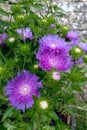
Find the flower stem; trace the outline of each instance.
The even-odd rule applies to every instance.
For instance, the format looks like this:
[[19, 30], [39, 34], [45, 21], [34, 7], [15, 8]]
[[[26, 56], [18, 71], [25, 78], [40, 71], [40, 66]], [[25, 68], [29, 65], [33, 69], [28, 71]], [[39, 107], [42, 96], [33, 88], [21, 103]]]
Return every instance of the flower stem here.
[[1, 52], [0, 50], [0, 56], [4, 59], [2, 60], [6, 61], [6, 59], [2, 53]]
[[39, 117], [38, 113], [35, 113], [36, 122], [37, 128], [37, 130], [41, 130], [39, 120], [39, 119], [38, 115]]

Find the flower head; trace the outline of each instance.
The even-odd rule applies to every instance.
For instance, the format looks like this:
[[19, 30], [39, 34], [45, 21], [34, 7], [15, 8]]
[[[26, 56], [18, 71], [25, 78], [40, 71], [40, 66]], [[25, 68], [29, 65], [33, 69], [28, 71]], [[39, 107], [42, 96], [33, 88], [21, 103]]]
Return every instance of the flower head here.
[[8, 82], [8, 83], [5, 89], [6, 95], [10, 96], [8, 98], [8, 99], [11, 103], [11, 106], [13, 106], [17, 108], [18, 109], [25, 111], [25, 108], [30, 108], [32, 107], [34, 103], [33, 96], [39, 97], [40, 95], [39, 91], [37, 90], [42, 87], [42, 86], [41, 82], [38, 82], [38, 78], [39, 79], [35, 74], [31, 74], [31, 73], [25, 70], [24, 70], [22, 74], [19, 73], [15, 78]]
[[39, 41], [40, 46], [43, 47], [48, 47], [50, 49], [56, 50], [55, 49], [59, 51], [62, 51], [60, 52], [64, 54], [68, 52], [68, 48], [67, 44], [64, 39], [63, 39], [59, 37], [57, 36], [59, 35], [46, 35], [42, 37]]
[[48, 70], [49, 72], [52, 68], [64, 71], [69, 70], [67, 69], [71, 68], [71, 57], [69, 55], [69, 50], [70, 48], [65, 41], [56, 35], [49, 35], [42, 37], [39, 41], [40, 47], [37, 54], [36, 55], [36, 56], [39, 61], [39, 66], [44, 70]]
[[16, 29], [16, 31], [18, 34], [23, 36], [23, 40], [26, 41], [26, 39], [28, 39], [32, 40], [33, 38], [32, 33], [30, 29], [31, 28], [24, 28], [22, 29], [21, 27], [20, 29]]
[[0, 35], [0, 44], [1, 44], [6, 40], [7, 36], [7, 34], [5, 33], [1, 34]]
[[87, 52], [87, 43], [80, 42], [79, 45], [80, 49], [81, 47], [83, 51]]
[[79, 33], [77, 32], [71, 31], [67, 33], [66, 38], [69, 38], [71, 40], [79, 40]]
[[51, 28], [55, 28], [56, 27], [55, 24], [51, 24], [50, 26]]
[[56, 69], [63, 71], [66, 71], [71, 68], [72, 64], [71, 59], [72, 58], [65, 55], [61, 55], [60, 52], [58, 52], [54, 50], [55, 51], [51, 50], [50, 50], [46, 48], [42, 48], [44, 49], [40, 48], [36, 56], [39, 61], [39, 66], [44, 70], [48, 70], [49, 71], [53, 69], [53, 68]]
[[76, 60], [78, 61], [74, 61], [74, 64], [83, 64], [84, 62], [83, 58], [81, 57]]

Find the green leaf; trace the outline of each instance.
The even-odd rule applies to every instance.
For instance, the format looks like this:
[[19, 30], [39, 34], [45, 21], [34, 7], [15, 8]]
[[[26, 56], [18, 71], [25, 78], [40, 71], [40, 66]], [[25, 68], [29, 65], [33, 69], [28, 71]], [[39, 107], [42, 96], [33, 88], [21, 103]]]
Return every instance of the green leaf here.
[[43, 127], [43, 130], [55, 130], [55, 127], [47, 125]]
[[72, 88], [74, 90], [79, 92], [83, 92], [84, 91], [80, 88], [81, 87], [77, 85], [73, 85]]
[[58, 121], [59, 119], [59, 118], [55, 112], [53, 111], [54, 112], [50, 112], [49, 115], [53, 120]]
[[6, 130], [6, 129], [1, 123], [0, 126], [0, 130]]
[[8, 129], [6, 130], [12, 130], [17, 129], [16, 125], [15, 125], [9, 121], [5, 121], [7, 122], [4, 122], [4, 126]]
[[72, 111], [66, 104], [64, 107], [67, 112], [72, 115], [74, 115], [73, 109]]
[[32, 124], [27, 124], [26, 129], [27, 130], [32, 130], [33, 129], [33, 125]]
[[0, 25], [3, 26], [1, 25], [5, 26], [8, 26], [9, 22], [8, 21], [4, 21], [0, 19]]
[[0, 94], [0, 99], [6, 101], [7, 101], [5, 97], [3, 97], [5, 96]]
[[32, 6], [38, 9], [43, 9], [43, 6], [45, 5], [39, 4], [33, 4]]
[[0, 14], [7, 16], [9, 16], [9, 13], [5, 11], [1, 8], [0, 9]]
[[2, 122], [7, 118], [12, 116], [14, 112], [14, 108], [13, 107], [9, 107], [5, 112], [2, 118]]

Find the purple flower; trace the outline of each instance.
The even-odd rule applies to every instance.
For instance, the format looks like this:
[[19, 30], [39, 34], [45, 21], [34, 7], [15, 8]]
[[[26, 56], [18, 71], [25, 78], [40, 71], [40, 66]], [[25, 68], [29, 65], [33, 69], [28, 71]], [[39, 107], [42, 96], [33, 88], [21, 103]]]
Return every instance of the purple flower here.
[[79, 40], [79, 33], [77, 32], [71, 31], [67, 33], [66, 38], [69, 38], [71, 40]]
[[76, 61], [74, 61], [74, 64], [83, 64], [84, 62], [82, 57], [81, 57]]
[[39, 41], [40, 47], [36, 55], [36, 56], [39, 61], [39, 65], [43, 70], [47, 70], [49, 71], [54, 68], [55, 69], [61, 70], [62, 71], [66, 71], [71, 68], [72, 65], [71, 58], [69, 55], [69, 51], [70, 47], [68, 45], [65, 41], [65, 40], [60, 38], [60, 37], [57, 36], [59, 35], [49, 35], [42, 37]]
[[51, 24], [50, 26], [51, 28], [55, 28], [56, 27], [55, 24]]
[[10, 96], [8, 98], [8, 99], [11, 103], [11, 106], [13, 106], [20, 110], [26, 111], [25, 110], [25, 108], [30, 108], [32, 107], [34, 103], [33, 96], [39, 97], [40, 95], [39, 91], [37, 90], [40, 88], [42, 88], [42, 86], [41, 82], [38, 82], [38, 78], [39, 79], [35, 74], [31, 74], [31, 73], [25, 70], [24, 69], [23, 73], [20, 74], [19, 72], [18, 74], [15, 78], [8, 82], [8, 83], [5, 89], [6, 95]]
[[31, 28], [24, 28], [22, 29], [21, 27], [20, 29], [16, 29], [16, 31], [18, 34], [23, 36], [23, 40], [26, 41], [26, 39], [28, 39], [32, 40], [33, 38], [32, 33], [30, 29]]
[[46, 47], [50, 49], [55, 50], [62, 54], [63, 55], [67, 55], [69, 51], [69, 48], [65, 40], [59, 37], [57, 36], [59, 35], [47, 35], [46, 37], [46, 35], [39, 40], [40, 47], [43, 47], [41, 48]]
[[1, 34], [0, 35], [0, 44], [1, 44], [6, 40], [7, 36], [7, 34], [5, 33]]
[[39, 61], [39, 66], [44, 70], [48, 70], [49, 71], [54, 68], [55, 69], [61, 70], [62, 71], [66, 71], [71, 68], [72, 64], [71, 57], [70, 56], [62, 55], [60, 54], [62, 53], [55, 50], [51, 50], [48, 48], [49, 49], [45, 48], [42, 48], [44, 49], [40, 48], [38, 51], [38, 54], [37, 52], [36, 56]]
[[79, 45], [80, 49], [81, 47], [83, 51], [87, 52], [87, 43], [80, 42]]

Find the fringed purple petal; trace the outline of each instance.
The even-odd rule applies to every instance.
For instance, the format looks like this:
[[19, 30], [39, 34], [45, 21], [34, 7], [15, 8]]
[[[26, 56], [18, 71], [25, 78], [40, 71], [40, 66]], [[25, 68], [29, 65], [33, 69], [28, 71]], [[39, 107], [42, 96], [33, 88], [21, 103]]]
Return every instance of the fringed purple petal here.
[[41, 88], [42, 86], [41, 80], [39, 83], [38, 79], [39, 81], [39, 77], [34, 74], [31, 73], [25, 70], [24, 69], [23, 73], [18, 73], [18, 74], [15, 78], [8, 82], [7, 86], [5, 87], [5, 91], [6, 95], [10, 96], [8, 98], [9, 102], [10, 100], [11, 106], [17, 107], [16, 108], [21, 110], [24, 111], [25, 111], [25, 108], [30, 108], [32, 107], [34, 103], [33, 96], [39, 97], [40, 96], [38, 88]]

